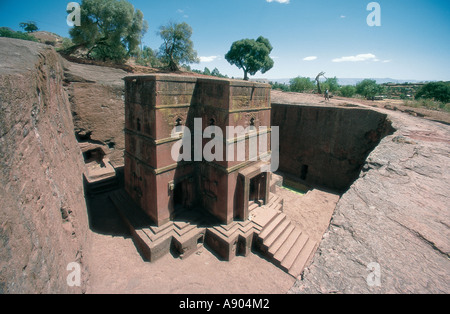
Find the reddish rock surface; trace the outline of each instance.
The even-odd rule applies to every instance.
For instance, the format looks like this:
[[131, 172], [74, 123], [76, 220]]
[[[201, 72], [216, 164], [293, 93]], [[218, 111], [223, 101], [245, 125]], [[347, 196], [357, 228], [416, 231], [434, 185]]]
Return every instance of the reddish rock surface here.
[[85, 274], [86, 270], [83, 258], [89, 233], [83, 189], [83, 175], [84, 167], [80, 150], [74, 136], [74, 128], [70, 112], [70, 106], [63, 87], [63, 70], [62, 61], [57, 53], [49, 46], [20, 40], [0, 38], [0, 198], [2, 204], [0, 208], [0, 293], [81, 293], [85, 288], [85, 276], [80, 288], [72, 288], [67, 285], [67, 264], [74, 262], [80, 263]]
[[358, 107], [353, 108], [334, 106], [330, 104], [323, 106], [312, 103], [305, 105], [280, 104], [276, 102], [277, 98], [272, 95], [272, 127], [278, 126], [280, 131], [280, 161], [279, 170], [304, 180], [307, 184], [323, 186], [336, 191], [343, 192], [358, 178], [361, 168], [369, 153], [377, 146], [381, 139], [392, 131], [390, 123], [386, 118], [388, 116], [366, 108]]
[[[329, 228], [324, 236], [313, 263], [291, 290], [290, 293], [450, 293], [450, 213], [449, 209], [450, 163], [450, 126], [412, 116], [406, 113], [377, 109], [375, 110], [386, 113], [397, 131], [392, 135], [385, 137], [369, 156], [358, 179], [342, 197], [338, 203]], [[325, 105], [320, 97], [313, 95], [291, 94], [278, 94], [271, 94], [274, 101], [306, 104]], [[374, 268], [367, 268], [370, 263], [378, 263], [380, 272], [381, 286], [370, 286]], [[335, 100], [330, 103], [336, 106], [367, 106], [351, 100]]]
[[114, 68], [80, 64], [75, 63], [64, 60], [65, 74], [65, 82], [69, 97], [76, 132], [81, 141], [87, 141], [104, 146], [106, 153], [106, 157], [109, 158], [114, 167], [120, 167], [124, 165], [124, 152], [125, 146], [124, 125], [125, 121], [124, 90], [124, 84], [123, 79], [128, 73], [123, 70]]
[[86, 293], [122, 293], [129, 294], [140, 293], [163, 294], [270, 294], [283, 294], [287, 292], [296, 280], [291, 276], [256, 254], [251, 254], [247, 257], [238, 256], [230, 262], [223, 261], [209, 250], [203, 247], [194, 254], [185, 259], [175, 258], [171, 253], [152, 263], [146, 263], [138, 252], [126, 228], [116, 212], [113, 204], [106, 196], [99, 196], [89, 201], [88, 211], [93, 232], [91, 249], [87, 255], [90, 275]]
[[[383, 139], [363, 164], [360, 176], [338, 202], [334, 215], [331, 210], [337, 200], [335, 195], [311, 194], [301, 200], [286, 192], [285, 209], [306, 233], [319, 239], [326, 229], [325, 234], [312, 264], [292, 288], [294, 279], [257, 255], [236, 259], [231, 263], [221, 262], [206, 249], [185, 260], [174, 259], [170, 256], [155, 264], [144, 263], [108, 203], [102, 198], [94, 199], [86, 211], [82, 177], [84, 170], [83, 160], [73, 129], [90, 136], [90, 140], [105, 145], [116, 143], [108, 156], [117, 161], [122, 160], [123, 100], [122, 70], [63, 62], [51, 47], [26, 41], [0, 38], [0, 193], [2, 204], [0, 212], [0, 293], [241, 293], [284, 293], [290, 289], [290, 293], [450, 293], [449, 238], [450, 126], [429, 120], [448, 121], [448, 114], [420, 111], [426, 119], [413, 116], [409, 113], [375, 108], [388, 117], [396, 131]], [[272, 102], [323, 106], [329, 106], [319, 96], [272, 92]], [[82, 267], [82, 287], [70, 288], [67, 284], [67, 264], [78, 261]], [[357, 106], [367, 109], [374, 104], [346, 99], [333, 99], [330, 105], [345, 108]], [[369, 287], [367, 279], [372, 271], [366, 266], [378, 262], [381, 278], [379, 287]], [[68, 98], [63, 88], [63, 82], [68, 88], [72, 102]], [[76, 112], [74, 125], [71, 112]]]
[[314, 241], [319, 242], [321, 241], [323, 235], [328, 228], [337, 203], [341, 197], [337, 194], [315, 189], [310, 191], [303, 196], [301, 196], [295, 192], [282, 188], [276, 187], [276, 194], [281, 197], [282, 197], [284, 202], [283, 211], [292, 221]]

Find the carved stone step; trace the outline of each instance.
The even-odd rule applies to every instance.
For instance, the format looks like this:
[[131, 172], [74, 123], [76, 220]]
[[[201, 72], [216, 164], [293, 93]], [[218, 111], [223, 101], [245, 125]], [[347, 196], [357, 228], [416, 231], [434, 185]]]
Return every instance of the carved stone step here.
[[300, 236], [301, 236], [302, 232], [298, 229], [294, 229], [294, 230], [289, 236], [284, 243], [276, 253], [273, 258], [280, 263], [286, 256], [290, 251], [292, 247]]
[[302, 234], [297, 240], [291, 248], [289, 252], [282, 261], [281, 264], [282, 268], [286, 270], [287, 272], [291, 268], [298, 256], [306, 244], [309, 239], [309, 238], [306, 234]]
[[262, 230], [259, 236], [263, 241], [276, 229], [278, 225], [282, 223], [286, 218], [286, 215], [284, 214], [279, 214]]
[[289, 274], [297, 278], [301, 273], [304, 269], [308, 262], [312, 259], [313, 255], [315, 252], [318, 244], [310, 239], [309, 240], [306, 244], [294, 263], [289, 270]]
[[274, 243], [270, 246], [268, 251], [272, 258], [274, 256], [281, 247], [287, 240], [288, 238], [291, 234], [294, 231], [295, 227], [294, 225], [290, 224], [283, 232]]
[[285, 219], [282, 223], [278, 225], [278, 226], [264, 241], [264, 245], [270, 248], [273, 244], [287, 228], [291, 225], [291, 221]]

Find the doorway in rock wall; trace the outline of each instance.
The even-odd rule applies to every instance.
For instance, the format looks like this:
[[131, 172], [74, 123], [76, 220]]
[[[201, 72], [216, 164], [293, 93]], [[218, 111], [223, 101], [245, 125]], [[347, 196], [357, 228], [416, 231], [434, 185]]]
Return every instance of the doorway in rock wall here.
[[249, 202], [253, 202], [257, 203], [261, 206], [265, 204], [266, 192], [266, 173], [263, 173], [255, 177], [250, 180], [249, 193]]
[[254, 210], [254, 209], [268, 204], [270, 192], [270, 183], [271, 173], [261, 172], [262, 170], [268, 164], [260, 163], [252, 165], [241, 170], [237, 179], [235, 198], [234, 217], [235, 220], [247, 220], [250, 216], [250, 212]]
[[180, 211], [184, 209], [189, 209], [192, 207], [194, 198], [193, 189], [193, 179], [187, 179], [176, 183], [174, 188], [173, 195], [173, 204], [175, 212]]

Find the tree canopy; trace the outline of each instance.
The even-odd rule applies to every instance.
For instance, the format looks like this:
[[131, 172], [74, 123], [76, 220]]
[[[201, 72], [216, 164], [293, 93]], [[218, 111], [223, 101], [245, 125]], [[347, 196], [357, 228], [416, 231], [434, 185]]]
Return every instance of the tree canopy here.
[[325, 72], [321, 72], [316, 76], [315, 80], [317, 84], [318, 92], [318, 94], [322, 94], [321, 84], [320, 81], [320, 77], [325, 77]]
[[284, 92], [289, 92], [290, 90], [290, 85], [288, 85], [284, 83], [274, 82], [270, 82], [271, 88], [274, 90], [280, 90]]
[[220, 71], [216, 68], [215, 68], [211, 71], [211, 75], [214, 76], [222, 78], [228, 78], [228, 76], [220, 73]]
[[145, 45], [141, 51], [140, 49], [138, 55], [137, 53], [136, 63], [140, 65], [153, 67], [157, 67], [161, 66], [161, 63], [159, 59], [158, 60], [157, 52], [149, 47]]
[[356, 92], [356, 87], [355, 87], [351, 85], [345, 85], [347, 86], [342, 86], [339, 91], [341, 95], [341, 96], [350, 98], [354, 96]]
[[37, 31], [40, 29], [37, 26], [36, 22], [30, 21], [26, 22], [23, 22], [18, 25], [25, 30], [24, 31], [28, 32], [26, 33], [32, 33]]
[[204, 75], [211, 75], [211, 72], [209, 68], [207, 67], [206, 66], [203, 72]]
[[213, 76], [221, 78], [228, 78], [228, 76], [220, 73], [220, 71], [216, 68], [215, 67], [212, 71], [207, 67], [205, 67], [203, 71], [199, 70], [191, 70], [189, 67], [188, 71], [189, 71], [200, 74], [206, 75]]
[[17, 32], [9, 28], [5, 27], [0, 27], [0, 37], [14, 38], [19, 39], [31, 41], [38, 42], [37, 38], [27, 33]]
[[160, 27], [159, 34], [163, 41], [160, 50], [160, 56], [162, 61], [166, 63], [171, 71], [178, 71], [180, 64], [198, 63], [199, 59], [197, 53], [194, 49], [194, 45], [191, 38], [193, 32], [191, 27], [186, 23], [184, 22], [179, 24], [173, 23], [169, 23], [168, 25]]
[[324, 89], [328, 89], [329, 91], [329, 92], [333, 93], [338, 91], [340, 86], [339, 85], [337, 77], [333, 77], [335, 78], [327, 78], [325, 82], [323, 84]]
[[315, 86], [313, 81], [309, 78], [305, 77], [299, 77], [301, 76], [298, 77], [290, 80], [290, 91], [295, 92], [299, 92], [299, 93], [307, 91], [313, 90]]
[[425, 84], [422, 88], [421, 86], [420, 90], [417, 93], [415, 97], [416, 97], [416, 99], [422, 98], [429, 99], [433, 99], [446, 103], [450, 102], [450, 83], [448, 82], [433, 82]]
[[120, 62], [132, 55], [136, 55], [143, 35], [147, 30], [148, 26], [146, 21], [143, 18], [143, 13], [139, 10], [135, 10], [132, 4], [125, 0], [83, 0], [81, 4], [81, 26], [73, 27], [70, 31], [71, 38], [77, 47], [83, 47], [88, 49], [87, 56], [95, 59], [112, 60]]
[[273, 48], [268, 39], [261, 36], [257, 40], [249, 39], [243, 39], [233, 43], [229, 52], [225, 56], [226, 60], [231, 64], [236, 66], [244, 71], [244, 80], [249, 80], [248, 75], [254, 75], [259, 71], [264, 74], [274, 66], [274, 62], [270, 57], [270, 53], [272, 52]]
[[365, 79], [356, 85], [356, 93], [363, 96], [367, 99], [373, 99], [377, 94], [381, 93], [383, 89], [382, 86], [378, 85], [375, 80]]

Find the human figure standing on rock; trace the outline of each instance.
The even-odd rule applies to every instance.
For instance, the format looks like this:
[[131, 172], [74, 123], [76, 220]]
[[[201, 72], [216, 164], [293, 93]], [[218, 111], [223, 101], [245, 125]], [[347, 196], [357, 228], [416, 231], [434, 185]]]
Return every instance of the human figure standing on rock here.
[[330, 100], [329, 94], [329, 90], [327, 89], [325, 92], [325, 100], [328, 101]]

